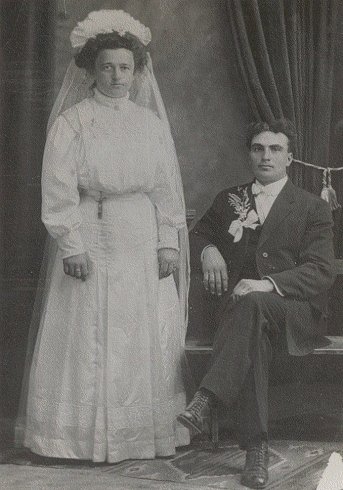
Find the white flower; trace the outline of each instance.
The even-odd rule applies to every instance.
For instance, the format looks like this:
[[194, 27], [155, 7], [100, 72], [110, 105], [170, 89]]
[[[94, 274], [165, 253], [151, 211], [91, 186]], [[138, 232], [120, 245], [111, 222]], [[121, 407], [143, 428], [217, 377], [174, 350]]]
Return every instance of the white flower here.
[[127, 13], [122, 10], [100, 10], [89, 13], [86, 19], [78, 23], [71, 33], [70, 38], [71, 44], [73, 48], [82, 48], [89, 38], [95, 38], [97, 34], [115, 32], [122, 36], [129, 33], [137, 37], [145, 46], [148, 45], [151, 40], [151, 33], [150, 29], [146, 27]]
[[228, 231], [230, 234], [234, 236], [234, 243], [235, 243], [241, 240], [243, 233], [243, 229], [246, 228], [257, 229], [255, 228], [259, 225], [258, 220], [258, 216], [254, 210], [250, 210], [244, 220], [239, 219], [232, 221]]
[[229, 203], [234, 209], [236, 214], [238, 214], [240, 220], [244, 220], [246, 218], [247, 214], [251, 208], [251, 206], [247, 190], [247, 188], [238, 187], [237, 189], [241, 196], [231, 193], [229, 193]]
[[234, 238], [235, 243], [241, 240], [243, 233], [244, 228], [248, 228], [255, 229], [259, 224], [259, 219], [257, 213], [253, 210], [251, 205], [246, 187], [244, 188], [238, 187], [238, 192], [242, 195], [240, 196], [229, 192], [229, 204], [233, 207], [236, 214], [238, 215], [238, 219], [234, 220], [231, 224], [228, 231]]

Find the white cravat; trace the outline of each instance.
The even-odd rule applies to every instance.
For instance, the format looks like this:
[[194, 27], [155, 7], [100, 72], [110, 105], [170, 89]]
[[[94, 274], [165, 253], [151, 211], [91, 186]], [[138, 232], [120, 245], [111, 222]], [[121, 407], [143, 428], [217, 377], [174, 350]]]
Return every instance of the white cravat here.
[[262, 185], [257, 179], [252, 185], [252, 192], [255, 198], [256, 208], [257, 213], [259, 217], [260, 223], [263, 224], [268, 215], [273, 204], [275, 200], [288, 180], [287, 175], [285, 177], [277, 181], [266, 185]]

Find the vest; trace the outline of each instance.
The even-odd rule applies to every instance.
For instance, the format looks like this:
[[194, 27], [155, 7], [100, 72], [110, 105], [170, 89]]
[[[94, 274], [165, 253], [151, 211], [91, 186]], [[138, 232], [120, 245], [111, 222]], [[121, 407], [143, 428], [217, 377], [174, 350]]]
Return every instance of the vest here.
[[258, 226], [255, 230], [249, 228], [249, 239], [245, 255], [244, 264], [241, 273], [240, 279], [260, 279], [257, 269], [256, 262], [256, 252], [257, 246], [260, 236], [262, 230], [262, 226]]

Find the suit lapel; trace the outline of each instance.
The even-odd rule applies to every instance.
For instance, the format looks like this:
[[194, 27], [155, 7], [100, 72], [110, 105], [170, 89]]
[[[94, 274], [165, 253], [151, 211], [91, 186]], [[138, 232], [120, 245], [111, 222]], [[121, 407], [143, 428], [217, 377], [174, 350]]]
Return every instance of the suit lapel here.
[[275, 235], [275, 229], [282, 224], [283, 221], [288, 215], [291, 211], [296, 201], [294, 191], [294, 187], [291, 181], [289, 179], [274, 202], [272, 207], [263, 225], [258, 245], [259, 248], [266, 241], [271, 234]]
[[254, 209], [256, 213], [257, 212], [256, 208], [255, 197], [252, 193], [252, 186], [253, 182], [252, 182], [248, 184], [247, 190], [252, 209]]

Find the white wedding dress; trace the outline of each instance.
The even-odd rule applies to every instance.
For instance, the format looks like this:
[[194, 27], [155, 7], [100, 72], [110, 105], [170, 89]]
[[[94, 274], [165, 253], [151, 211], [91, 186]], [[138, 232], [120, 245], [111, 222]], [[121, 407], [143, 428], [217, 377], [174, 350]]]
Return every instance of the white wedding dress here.
[[[181, 376], [184, 333], [181, 327], [179, 302], [173, 276], [158, 280], [157, 249], [165, 247], [178, 247], [178, 228], [185, 226], [184, 214], [165, 173], [167, 153], [162, 143], [160, 120], [151, 112], [126, 99], [110, 99], [96, 90], [94, 95], [69, 109], [57, 118], [48, 136], [43, 163], [43, 220], [49, 232], [57, 241], [58, 249], [48, 287], [31, 369], [28, 395], [24, 444], [35, 452], [46, 456], [116, 462], [127, 459], [174, 455], [175, 446], [189, 444], [189, 432], [176, 422], [176, 415], [185, 408], [185, 397]], [[64, 274], [62, 258], [86, 252], [90, 263], [90, 273], [85, 282]], [[102, 211], [98, 202], [102, 196]]]

